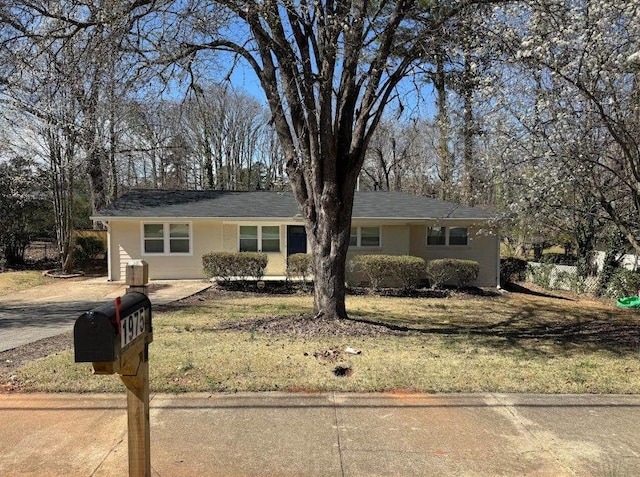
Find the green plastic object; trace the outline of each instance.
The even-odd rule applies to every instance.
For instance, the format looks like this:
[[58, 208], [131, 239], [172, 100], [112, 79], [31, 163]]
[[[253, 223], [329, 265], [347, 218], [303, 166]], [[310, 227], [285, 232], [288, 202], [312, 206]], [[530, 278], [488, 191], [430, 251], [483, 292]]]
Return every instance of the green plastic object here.
[[628, 297], [624, 297], [617, 300], [616, 304], [618, 307], [629, 308], [640, 308], [640, 296], [632, 296]]

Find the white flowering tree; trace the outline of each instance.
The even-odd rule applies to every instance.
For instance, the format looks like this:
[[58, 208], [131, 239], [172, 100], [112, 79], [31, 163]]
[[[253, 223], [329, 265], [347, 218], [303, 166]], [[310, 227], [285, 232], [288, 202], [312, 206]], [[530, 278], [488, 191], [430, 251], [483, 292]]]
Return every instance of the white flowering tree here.
[[640, 93], [638, 89], [638, 68], [629, 61], [640, 45], [640, 7], [637, 3], [618, 0], [603, 2], [588, 1], [535, 0], [526, 9], [511, 7], [496, 11], [494, 27], [506, 61], [499, 73], [503, 96], [498, 108], [502, 117], [511, 122], [512, 149], [519, 160], [511, 162], [529, 194], [521, 194], [517, 203], [538, 204], [540, 213], [551, 217], [568, 228], [574, 227], [577, 238], [603, 218], [618, 229], [640, 254], [640, 152], [638, 140], [640, 136]]

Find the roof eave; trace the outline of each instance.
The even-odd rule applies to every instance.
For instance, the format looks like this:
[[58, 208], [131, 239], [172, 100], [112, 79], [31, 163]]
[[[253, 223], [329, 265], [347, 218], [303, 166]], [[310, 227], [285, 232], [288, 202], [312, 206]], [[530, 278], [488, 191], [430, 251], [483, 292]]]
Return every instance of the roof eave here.
[[[91, 221], [98, 221], [107, 222], [112, 220], [135, 221], [160, 221], [183, 220], [193, 221], [206, 220], [235, 221], [300, 221], [304, 220], [301, 216], [285, 217], [215, 217], [217, 216], [201, 217], [169, 216], [90, 216]], [[383, 217], [361, 216], [353, 216], [351, 220], [403, 221], [401, 222], [420, 221], [456, 221], [479, 222], [489, 221], [495, 219], [495, 217]]]

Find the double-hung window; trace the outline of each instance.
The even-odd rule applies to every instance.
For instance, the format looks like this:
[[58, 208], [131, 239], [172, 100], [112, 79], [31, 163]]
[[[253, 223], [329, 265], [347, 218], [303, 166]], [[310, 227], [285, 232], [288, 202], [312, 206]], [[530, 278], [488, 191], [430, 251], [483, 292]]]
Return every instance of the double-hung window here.
[[428, 227], [427, 232], [427, 245], [446, 245], [446, 227], [435, 226], [433, 227]]
[[188, 223], [145, 223], [143, 226], [143, 253], [147, 255], [156, 254], [179, 254], [186, 255], [191, 254], [191, 225]]
[[239, 226], [239, 252], [280, 252], [280, 226]]
[[468, 228], [464, 227], [453, 227], [433, 226], [427, 228], [426, 240], [427, 246], [466, 246], [469, 242]]
[[468, 229], [465, 227], [449, 227], [449, 245], [453, 246], [457, 245], [461, 245], [465, 246], [468, 245]]
[[361, 227], [351, 227], [350, 242], [349, 246], [358, 247], [381, 247], [381, 238], [380, 227], [376, 226], [363, 226]]

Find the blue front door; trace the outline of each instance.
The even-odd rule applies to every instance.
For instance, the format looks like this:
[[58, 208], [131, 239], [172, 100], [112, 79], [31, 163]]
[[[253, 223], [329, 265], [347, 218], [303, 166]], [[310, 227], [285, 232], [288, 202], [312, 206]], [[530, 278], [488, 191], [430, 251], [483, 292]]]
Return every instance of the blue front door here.
[[305, 228], [304, 226], [290, 225], [287, 228], [287, 256], [298, 253], [307, 253], [307, 240]]

